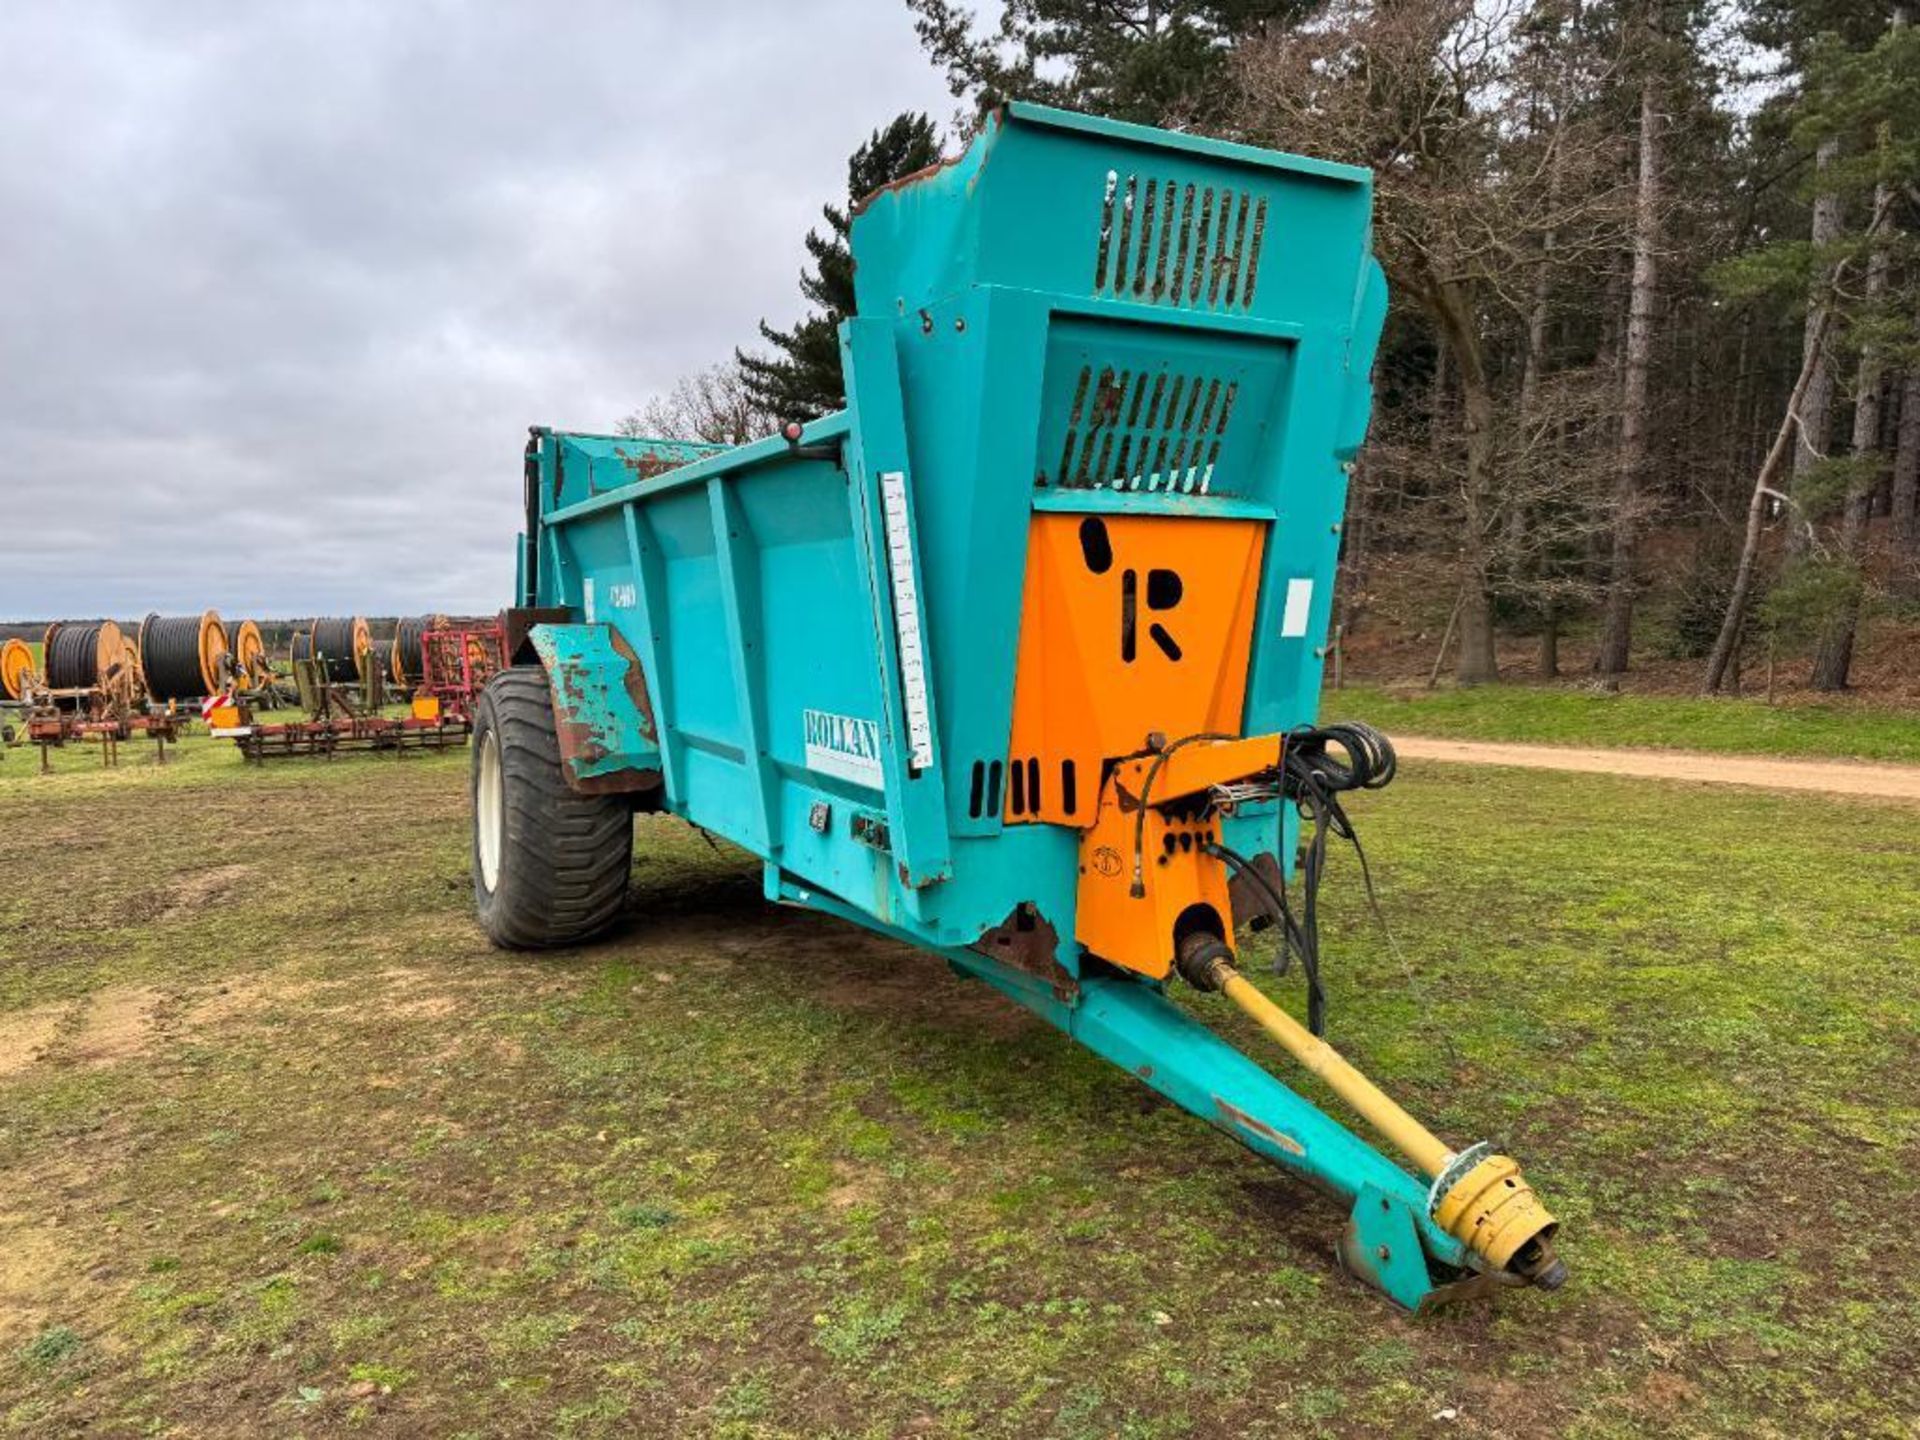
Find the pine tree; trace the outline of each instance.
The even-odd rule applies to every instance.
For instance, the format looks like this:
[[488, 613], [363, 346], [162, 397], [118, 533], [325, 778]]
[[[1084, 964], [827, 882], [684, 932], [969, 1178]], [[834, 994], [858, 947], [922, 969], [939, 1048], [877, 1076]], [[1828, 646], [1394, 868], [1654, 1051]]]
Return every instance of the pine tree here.
[[775, 352], [769, 356], [736, 351], [736, 362], [757, 408], [785, 420], [808, 420], [845, 406], [837, 333], [838, 323], [855, 312], [852, 256], [848, 244], [852, 203], [890, 183], [928, 167], [939, 159], [939, 137], [926, 114], [904, 113], [873, 134], [849, 158], [846, 208], [830, 203], [822, 208], [827, 232], [809, 231], [805, 243], [814, 265], [800, 277], [801, 293], [816, 309], [788, 330], [776, 330], [762, 319], [759, 332]]
[[[1915, 296], [1920, 290], [1920, 266], [1913, 262], [1912, 231], [1901, 224], [1920, 185], [1920, 101], [1910, 80], [1920, 62], [1920, 38], [1897, 11], [1884, 35], [1858, 50], [1842, 34], [1826, 33], [1809, 47], [1805, 84], [1791, 100], [1795, 136], [1805, 152], [1827, 158], [1814, 172], [1812, 203], [1862, 217], [1857, 229], [1817, 233], [1813, 246], [1790, 238], [1768, 240], [1719, 268], [1715, 277], [1724, 294], [1788, 297], [1812, 283], [1802, 367], [1773, 447], [1755, 482], [1736, 582], [1702, 687], [1711, 693], [1736, 665], [1748, 606], [1756, 590], [1761, 524], [1787, 444], [1814, 453], [1793, 483], [1789, 521], [1799, 542], [1765, 607], [1777, 626], [1818, 635], [1811, 683], [1820, 690], [1846, 687], [1867, 585], [1867, 521], [1885, 464], [1881, 441], [1882, 385], [1888, 364], [1916, 351]], [[1852, 358], [1854, 417], [1849, 454], [1829, 454], [1815, 384]]]
[[923, 44], [934, 61], [946, 69], [954, 95], [971, 98], [982, 111], [1008, 99], [1030, 100], [1147, 124], [1211, 124], [1232, 110], [1235, 98], [1228, 67], [1238, 42], [1282, 30], [1303, 19], [1317, 7], [1308, 0], [1008, 0], [993, 31], [977, 34], [972, 6], [952, 0], [907, 0]]
[[1871, 183], [1872, 213], [1858, 244], [1864, 284], [1850, 300], [1850, 348], [1857, 357], [1851, 451], [1841, 495], [1834, 560], [1843, 582], [1835, 587], [1837, 602], [1825, 620], [1815, 652], [1811, 681], [1816, 690], [1846, 689], [1863, 608], [1870, 510], [1885, 466], [1881, 445], [1882, 390], [1890, 348], [1911, 348], [1912, 281], [1910, 264], [1904, 293], [1893, 294], [1889, 232], [1897, 195], [1920, 189], [1920, 104], [1915, 101], [1913, 78], [1920, 54], [1903, 9], [1895, 9], [1888, 33], [1865, 54], [1842, 53], [1823, 55], [1813, 69], [1809, 125], [1821, 134], [1854, 134], [1860, 158], [1843, 179], [1865, 193]]

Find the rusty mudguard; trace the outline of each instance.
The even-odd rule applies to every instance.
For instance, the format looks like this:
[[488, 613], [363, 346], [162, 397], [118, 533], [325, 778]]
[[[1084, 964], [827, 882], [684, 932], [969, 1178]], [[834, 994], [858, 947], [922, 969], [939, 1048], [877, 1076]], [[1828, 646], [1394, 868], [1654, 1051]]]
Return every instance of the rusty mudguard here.
[[528, 639], [546, 671], [552, 697], [563, 774], [572, 790], [590, 794], [658, 792], [663, 782], [657, 727], [641, 663], [623, 636], [610, 624], [541, 624], [533, 626]]

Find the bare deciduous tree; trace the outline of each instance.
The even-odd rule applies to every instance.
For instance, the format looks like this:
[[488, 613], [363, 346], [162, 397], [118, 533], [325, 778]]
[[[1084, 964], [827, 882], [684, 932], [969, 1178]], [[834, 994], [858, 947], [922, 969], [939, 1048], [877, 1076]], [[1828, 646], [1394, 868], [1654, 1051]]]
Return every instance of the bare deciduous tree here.
[[[1368, 163], [1376, 173], [1375, 245], [1396, 289], [1416, 303], [1443, 347], [1457, 405], [1449, 433], [1433, 435], [1436, 472], [1422, 480], [1446, 485], [1458, 541], [1458, 679], [1465, 684], [1496, 679], [1495, 607], [1533, 586], [1548, 589], [1576, 583], [1565, 567], [1532, 567], [1527, 559], [1589, 530], [1592, 520], [1591, 466], [1565, 463], [1565, 443], [1592, 443], [1593, 431], [1568, 415], [1541, 427], [1515, 391], [1542, 384], [1541, 373], [1505, 363], [1537, 316], [1543, 266], [1579, 270], [1618, 250], [1631, 213], [1631, 192], [1621, 181], [1618, 140], [1603, 114], [1581, 103], [1609, 63], [1579, 28], [1578, 13], [1546, 4], [1419, 0], [1390, 5], [1334, 0], [1309, 28], [1245, 46], [1241, 52], [1242, 128], [1255, 140]], [[1560, 438], [1559, 465], [1535, 467], [1549, 433]]]
[[622, 435], [736, 445], [773, 433], [780, 422], [760, 406], [736, 362], [724, 362], [679, 379], [665, 396], [655, 396], [639, 410], [618, 421], [617, 431]]

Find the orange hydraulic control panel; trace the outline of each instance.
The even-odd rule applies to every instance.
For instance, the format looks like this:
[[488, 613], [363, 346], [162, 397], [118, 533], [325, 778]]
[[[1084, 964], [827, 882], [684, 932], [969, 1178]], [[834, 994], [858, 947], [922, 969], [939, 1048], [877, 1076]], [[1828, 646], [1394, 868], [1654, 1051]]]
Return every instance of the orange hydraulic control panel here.
[[1233, 935], [1226, 867], [1205, 848], [1220, 841], [1220, 818], [1208, 801], [1208, 788], [1279, 767], [1283, 737], [1270, 735], [1238, 740], [1177, 742], [1161, 753], [1127, 760], [1114, 767], [1102, 792], [1098, 820], [1082, 837], [1075, 937], [1105, 961], [1160, 979], [1169, 974], [1178, 942], [1193, 930], [1205, 931], [1231, 943]]
[[1137, 513], [1045, 512], [1032, 518], [1003, 819], [1008, 823], [1054, 823], [1083, 831], [1076, 937], [1103, 960], [1159, 978], [1168, 973], [1176, 940], [1195, 924], [1232, 939], [1225, 869], [1203, 846], [1218, 841], [1218, 818], [1204, 802], [1207, 788], [1278, 764], [1279, 736], [1225, 744], [1192, 741], [1193, 736], [1239, 737], [1266, 525], [1262, 520]]

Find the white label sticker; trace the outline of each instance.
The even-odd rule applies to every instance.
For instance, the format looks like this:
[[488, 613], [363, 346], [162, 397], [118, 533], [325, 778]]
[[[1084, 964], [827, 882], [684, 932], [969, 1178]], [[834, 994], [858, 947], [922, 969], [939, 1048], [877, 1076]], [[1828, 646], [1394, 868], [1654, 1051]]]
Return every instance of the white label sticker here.
[[878, 790], [885, 788], [880, 756], [880, 738], [878, 725], [872, 720], [809, 709], [803, 711], [806, 764], [810, 769]]
[[918, 614], [918, 601], [904, 472], [885, 472], [880, 476], [884, 520], [893, 593], [904, 707], [908, 723], [909, 759], [915, 772], [933, 766], [932, 732], [924, 658]]
[[1298, 638], [1306, 635], [1313, 594], [1314, 582], [1309, 578], [1297, 578], [1289, 580], [1285, 600], [1280, 634], [1284, 638]]
[[590, 624], [595, 622], [595, 589], [593, 577], [585, 577], [582, 582], [582, 608], [584, 613], [585, 621]]

